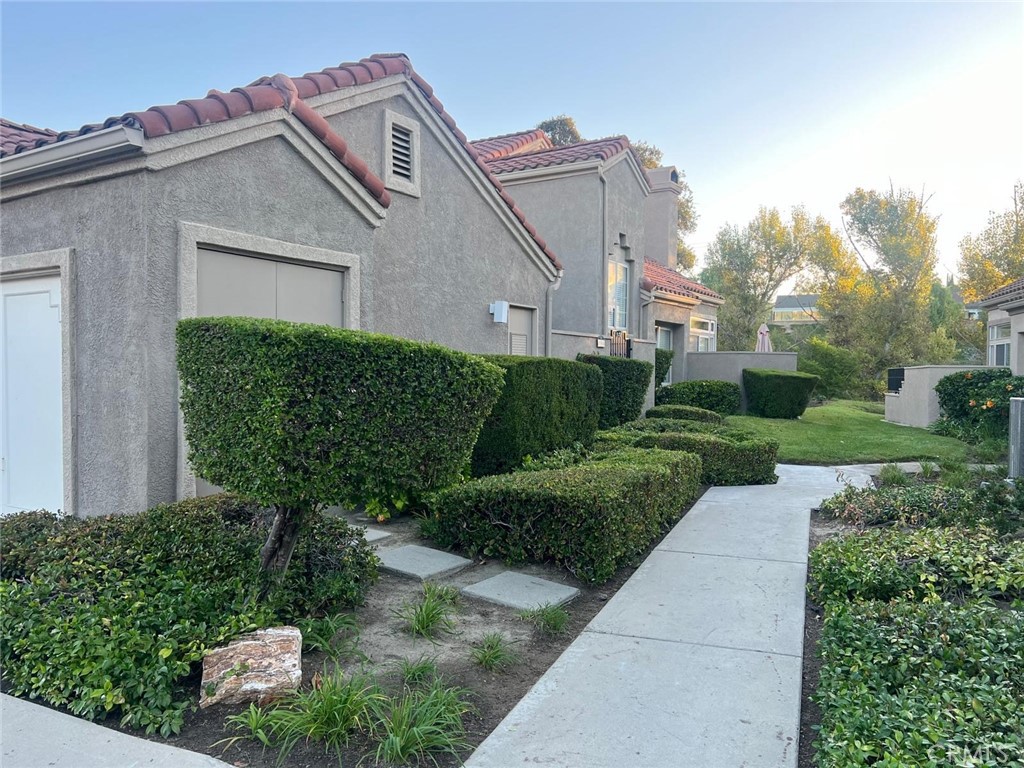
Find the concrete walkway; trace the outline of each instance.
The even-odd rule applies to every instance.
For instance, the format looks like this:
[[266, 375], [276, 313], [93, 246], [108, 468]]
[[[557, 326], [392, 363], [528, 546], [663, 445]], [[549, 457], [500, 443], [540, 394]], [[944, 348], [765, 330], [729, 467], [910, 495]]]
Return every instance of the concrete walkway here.
[[[727, 768], [790, 768], [797, 765], [800, 709], [809, 510], [843, 487], [832, 467], [778, 466], [778, 485], [712, 488], [707, 492], [471, 757], [466, 768], [502, 768], [536, 764], [569, 768], [677, 768], [684, 766]], [[843, 481], [864, 485], [871, 477], [864, 468], [843, 467]]]

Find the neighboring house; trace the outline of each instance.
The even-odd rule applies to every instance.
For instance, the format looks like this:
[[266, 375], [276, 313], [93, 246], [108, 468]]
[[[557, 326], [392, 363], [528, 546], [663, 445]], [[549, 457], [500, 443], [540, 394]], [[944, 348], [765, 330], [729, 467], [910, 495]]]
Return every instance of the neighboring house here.
[[[473, 141], [473, 146], [566, 264], [566, 274], [554, 298], [552, 352], [560, 357], [573, 357], [579, 352], [603, 354], [626, 354], [653, 361], [655, 343], [684, 353], [691, 342], [694, 349], [714, 349], [718, 295], [676, 273], [678, 175], [674, 167], [645, 170], [626, 137], [621, 136], [554, 147], [542, 131], [536, 130]], [[683, 354], [678, 355], [678, 377], [682, 377]]]
[[988, 345], [987, 364], [991, 366], [1009, 366], [1014, 375], [1024, 375], [1024, 277], [1014, 281], [972, 305], [980, 310], [987, 310]]
[[3, 294], [3, 512], [36, 507], [61, 508], [81, 516], [131, 512], [195, 493], [196, 481], [185, 462], [174, 351], [175, 322], [194, 315], [251, 315], [322, 323], [432, 341], [470, 352], [550, 353], [550, 303], [562, 271], [560, 263], [403, 55], [384, 54], [295, 78], [262, 78], [250, 86], [136, 112], [61, 133], [5, 121], [0, 126], [3, 230], [0, 234], [0, 275]]
[[819, 322], [819, 316], [817, 306], [819, 294], [795, 294], [791, 295], [777, 295], [771, 314], [770, 324], [782, 327], [789, 333], [794, 326], [815, 324]]

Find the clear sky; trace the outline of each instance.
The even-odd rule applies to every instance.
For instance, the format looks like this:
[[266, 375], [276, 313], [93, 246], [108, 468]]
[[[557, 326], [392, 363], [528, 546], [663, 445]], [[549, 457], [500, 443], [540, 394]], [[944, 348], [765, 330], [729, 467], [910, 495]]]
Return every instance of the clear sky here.
[[559, 113], [571, 114], [588, 139], [620, 133], [658, 145], [668, 162], [686, 171], [701, 221], [692, 243], [700, 255], [722, 224], [748, 222], [761, 204], [785, 209], [798, 203], [839, 223], [839, 202], [858, 186], [880, 189], [891, 183], [933, 195], [928, 209], [939, 216], [940, 272], [955, 271], [959, 239], [984, 228], [989, 211], [1008, 209], [1014, 180], [1024, 179], [1024, 3], [461, 3], [19, 3], [2, 1], [2, 114], [11, 120], [65, 130], [127, 111], [204, 95], [211, 88], [228, 89], [277, 72], [298, 75], [377, 52], [404, 51], [471, 139], [519, 130]]

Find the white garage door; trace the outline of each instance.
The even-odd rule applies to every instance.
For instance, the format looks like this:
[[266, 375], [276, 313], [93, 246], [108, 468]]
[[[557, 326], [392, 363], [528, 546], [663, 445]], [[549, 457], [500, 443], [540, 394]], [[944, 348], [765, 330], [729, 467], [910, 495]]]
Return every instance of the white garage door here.
[[0, 498], [0, 513], [7, 514], [25, 510], [44, 509], [55, 511], [63, 507], [63, 436], [62, 425], [60, 276], [3, 281], [0, 285], [2, 294], [0, 370], [2, 462]]

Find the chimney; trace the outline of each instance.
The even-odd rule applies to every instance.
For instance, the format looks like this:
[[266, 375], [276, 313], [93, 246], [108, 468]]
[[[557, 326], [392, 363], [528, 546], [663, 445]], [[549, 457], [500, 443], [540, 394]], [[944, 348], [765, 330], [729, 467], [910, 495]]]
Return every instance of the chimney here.
[[646, 257], [658, 262], [672, 269], [676, 268], [678, 235], [677, 222], [677, 200], [682, 189], [678, 182], [679, 177], [675, 166], [667, 166], [647, 170], [652, 192], [645, 198], [645, 221]]

